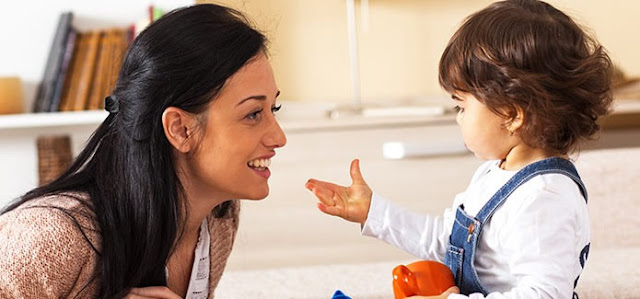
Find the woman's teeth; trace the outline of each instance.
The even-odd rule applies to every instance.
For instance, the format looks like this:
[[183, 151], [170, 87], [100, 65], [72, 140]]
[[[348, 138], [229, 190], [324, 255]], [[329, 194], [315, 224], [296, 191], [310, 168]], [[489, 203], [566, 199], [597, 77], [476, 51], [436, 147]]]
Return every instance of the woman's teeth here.
[[271, 160], [269, 159], [256, 159], [248, 162], [248, 165], [253, 168], [266, 168], [270, 166], [271, 162]]

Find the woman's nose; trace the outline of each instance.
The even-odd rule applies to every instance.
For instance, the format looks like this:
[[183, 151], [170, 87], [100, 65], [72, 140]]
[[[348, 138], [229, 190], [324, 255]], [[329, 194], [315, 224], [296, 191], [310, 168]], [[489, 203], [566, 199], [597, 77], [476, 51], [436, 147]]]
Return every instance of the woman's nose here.
[[266, 146], [276, 148], [283, 147], [286, 143], [287, 141], [286, 136], [284, 132], [276, 119], [274, 118], [272, 123], [272, 127], [267, 134], [267, 136], [265, 136], [265, 140]]

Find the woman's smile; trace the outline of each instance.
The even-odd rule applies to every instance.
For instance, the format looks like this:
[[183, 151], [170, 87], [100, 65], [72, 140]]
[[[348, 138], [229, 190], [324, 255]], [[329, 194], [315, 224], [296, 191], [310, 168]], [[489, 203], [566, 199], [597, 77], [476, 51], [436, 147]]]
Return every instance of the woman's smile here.
[[252, 160], [247, 163], [248, 167], [250, 168], [259, 175], [267, 179], [269, 178], [271, 173], [270, 172], [269, 167], [271, 163], [271, 158], [276, 154], [270, 154], [270, 155]]

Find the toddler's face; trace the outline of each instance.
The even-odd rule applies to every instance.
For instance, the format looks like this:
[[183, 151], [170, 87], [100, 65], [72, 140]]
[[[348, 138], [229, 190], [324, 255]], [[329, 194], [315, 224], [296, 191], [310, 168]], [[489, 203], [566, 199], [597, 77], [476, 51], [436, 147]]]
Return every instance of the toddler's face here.
[[466, 147], [476, 155], [480, 159], [487, 160], [504, 159], [514, 145], [512, 138], [509, 138], [509, 132], [506, 128], [507, 119], [489, 110], [487, 106], [474, 97], [472, 94], [461, 92], [456, 92], [451, 95], [457, 106], [458, 114], [456, 120], [461, 129], [462, 134]]

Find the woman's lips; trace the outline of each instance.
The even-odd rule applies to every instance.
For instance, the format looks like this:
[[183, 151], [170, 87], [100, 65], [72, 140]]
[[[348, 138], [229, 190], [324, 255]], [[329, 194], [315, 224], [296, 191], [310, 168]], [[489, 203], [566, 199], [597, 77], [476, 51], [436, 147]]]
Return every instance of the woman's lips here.
[[270, 172], [269, 167], [271, 164], [271, 157], [273, 157], [273, 154], [267, 156], [251, 160], [251, 161], [247, 162], [248, 167], [250, 168], [259, 175], [267, 179], [270, 177]]
[[250, 167], [253, 171], [262, 177], [263, 177], [266, 179], [268, 179], [270, 177], [271, 173], [268, 167], [257, 167], [259, 168]]

